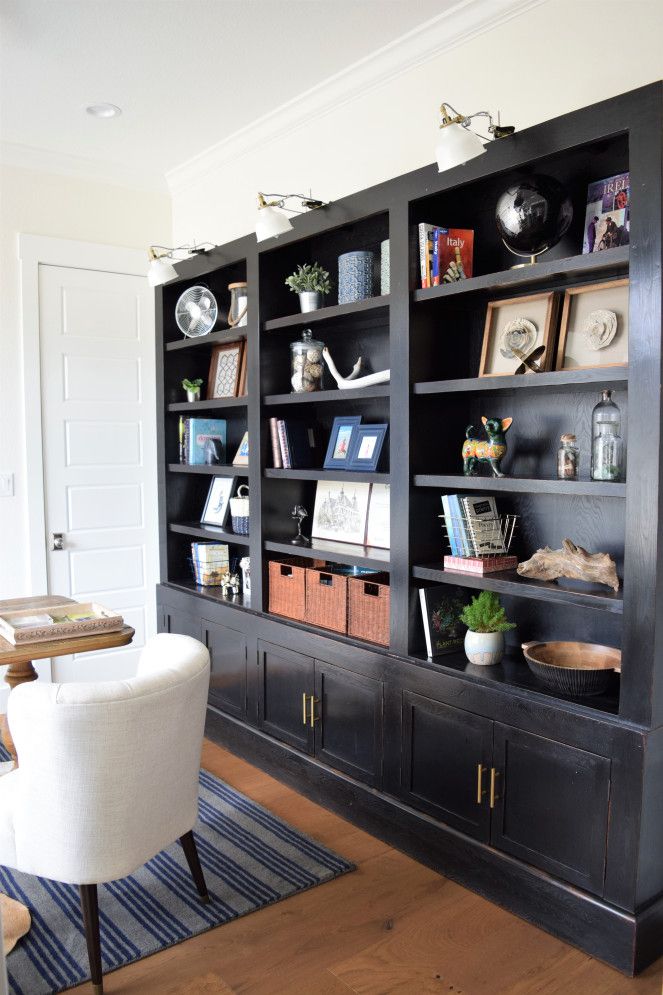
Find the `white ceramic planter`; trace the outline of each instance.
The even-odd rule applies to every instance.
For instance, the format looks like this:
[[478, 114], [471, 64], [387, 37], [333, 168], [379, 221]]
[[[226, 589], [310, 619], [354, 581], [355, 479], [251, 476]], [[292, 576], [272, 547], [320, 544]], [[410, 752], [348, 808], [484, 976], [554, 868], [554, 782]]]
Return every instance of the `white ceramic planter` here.
[[306, 313], [319, 309], [321, 305], [321, 294], [318, 292], [311, 291], [309, 292], [300, 292], [299, 296], [301, 312]]
[[465, 636], [464, 647], [467, 658], [472, 664], [479, 666], [488, 666], [498, 664], [504, 655], [504, 636], [503, 632], [489, 633], [482, 633], [468, 630]]

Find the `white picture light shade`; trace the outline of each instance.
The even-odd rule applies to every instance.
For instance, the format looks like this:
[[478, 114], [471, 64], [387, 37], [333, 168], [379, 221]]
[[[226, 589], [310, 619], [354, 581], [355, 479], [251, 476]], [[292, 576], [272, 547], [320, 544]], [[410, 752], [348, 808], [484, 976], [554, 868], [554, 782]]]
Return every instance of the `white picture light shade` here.
[[150, 287], [155, 287], [163, 284], [177, 277], [178, 275], [171, 260], [167, 257], [161, 257], [152, 260], [149, 266], [147, 276]]
[[265, 240], [272, 237], [277, 237], [293, 229], [292, 223], [285, 213], [280, 208], [269, 206], [265, 206], [258, 209], [256, 225], [256, 234], [258, 242]]
[[440, 130], [436, 148], [436, 157], [439, 171], [441, 172], [464, 163], [486, 151], [483, 141], [476, 134], [457, 123], [444, 126]]

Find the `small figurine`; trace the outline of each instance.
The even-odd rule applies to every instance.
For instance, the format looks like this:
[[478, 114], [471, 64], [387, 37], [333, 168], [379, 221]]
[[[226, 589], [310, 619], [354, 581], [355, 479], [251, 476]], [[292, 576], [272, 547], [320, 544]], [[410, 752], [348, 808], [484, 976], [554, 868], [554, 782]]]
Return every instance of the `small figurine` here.
[[308, 517], [308, 511], [301, 505], [297, 504], [292, 508], [291, 517], [297, 521], [297, 534], [291, 541], [292, 545], [303, 546], [310, 546], [310, 539], [303, 535], [301, 529], [303, 520]]
[[481, 440], [474, 437], [475, 430], [474, 426], [469, 425], [466, 431], [466, 439], [462, 447], [463, 471], [465, 476], [472, 476], [476, 475], [480, 463], [489, 463], [494, 477], [503, 477], [505, 473], [501, 472], [501, 463], [507, 452], [507, 446], [505, 435], [514, 420], [510, 417], [504, 419], [494, 418], [487, 418], [483, 416], [481, 420], [488, 440]]
[[227, 578], [224, 585], [224, 596], [228, 598], [234, 598], [239, 594], [240, 588], [240, 580], [239, 575], [235, 573], [230, 573]]

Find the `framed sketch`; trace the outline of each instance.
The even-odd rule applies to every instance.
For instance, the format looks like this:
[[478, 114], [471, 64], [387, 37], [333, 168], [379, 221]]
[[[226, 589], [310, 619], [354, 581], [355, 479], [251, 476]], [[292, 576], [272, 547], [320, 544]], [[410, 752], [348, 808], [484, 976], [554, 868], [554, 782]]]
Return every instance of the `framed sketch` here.
[[318, 481], [317, 486], [311, 534], [313, 538], [326, 539], [363, 545], [365, 540], [367, 518], [370, 490], [370, 483], [350, 483], [346, 481]]
[[235, 481], [233, 477], [214, 477], [211, 482], [200, 524], [223, 528], [226, 523], [230, 499]]
[[628, 336], [629, 280], [624, 278], [601, 283], [570, 288], [565, 291], [555, 369], [560, 370], [621, 366], [628, 364]]
[[349, 416], [347, 417], [336, 417], [333, 423], [327, 451], [324, 462], [324, 469], [348, 469], [348, 460], [353, 434], [356, 428], [361, 422], [361, 416]]
[[249, 460], [249, 435], [247, 430], [243, 436], [240, 444], [233, 460], [233, 466], [248, 466]]
[[244, 344], [243, 340], [215, 345], [212, 349], [207, 391], [207, 400], [237, 396], [239, 384]]
[[372, 484], [370, 493], [366, 537], [366, 545], [386, 549], [390, 549], [390, 484]]
[[489, 302], [487, 308], [479, 372], [480, 377], [515, 374], [523, 364], [525, 358], [535, 359], [541, 369], [546, 371], [552, 369], [554, 358], [554, 338], [559, 300], [559, 295], [552, 291], [533, 295]]
[[354, 471], [360, 471], [373, 472], [377, 469], [383, 445], [388, 429], [388, 424], [376, 424], [372, 425], [361, 425], [356, 427], [352, 435], [347, 469]]

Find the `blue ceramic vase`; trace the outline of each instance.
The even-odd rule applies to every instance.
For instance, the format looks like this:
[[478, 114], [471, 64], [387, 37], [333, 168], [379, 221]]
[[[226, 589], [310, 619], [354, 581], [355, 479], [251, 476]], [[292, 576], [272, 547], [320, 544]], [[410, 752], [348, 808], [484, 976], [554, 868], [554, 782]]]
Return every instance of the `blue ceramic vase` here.
[[346, 304], [366, 299], [373, 296], [374, 253], [370, 251], [354, 251], [340, 255], [338, 261], [339, 268], [338, 291], [338, 304]]

